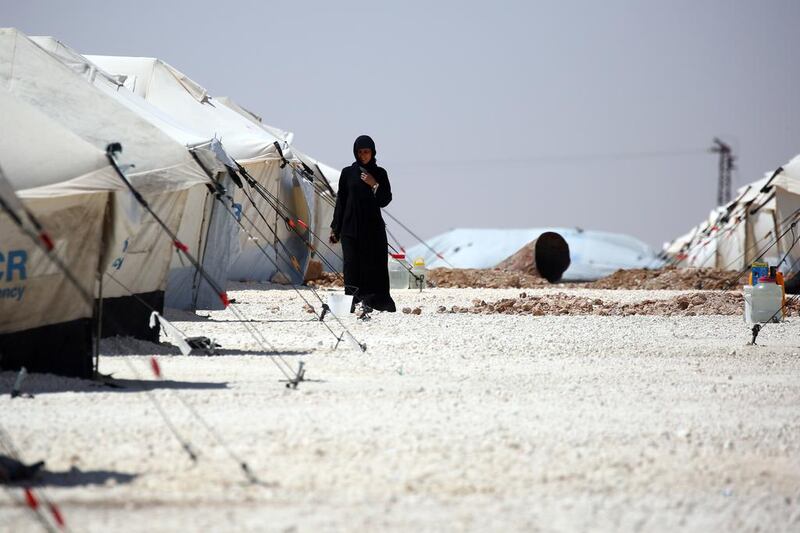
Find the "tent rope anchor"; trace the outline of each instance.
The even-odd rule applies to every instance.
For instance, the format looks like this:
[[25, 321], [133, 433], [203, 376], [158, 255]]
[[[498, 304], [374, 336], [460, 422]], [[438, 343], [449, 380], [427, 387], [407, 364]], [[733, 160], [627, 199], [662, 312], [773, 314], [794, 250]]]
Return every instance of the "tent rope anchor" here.
[[296, 390], [300, 382], [305, 382], [305, 362], [301, 361], [298, 364], [298, 369], [295, 375], [295, 377], [289, 380], [281, 380], [286, 383], [284, 387]]
[[22, 392], [22, 385], [28, 375], [28, 372], [26, 367], [23, 365], [18, 373], [10, 394], [12, 399], [19, 397], [27, 398], [31, 399], [35, 397], [31, 394]]
[[[351, 334], [351, 339], [353, 340], [354, 344], [358, 346], [362, 353], [367, 352], [367, 347], [366, 343], [359, 343]], [[344, 336], [349, 332], [345, 329], [341, 334], [341, 335], [337, 337], [337, 341], [334, 346], [334, 350], [336, 350], [341, 342], [344, 340]]]
[[755, 346], [757, 337], [761, 329], [761, 325], [759, 324], [755, 324], [752, 329], [752, 339], [750, 343], [748, 344]]

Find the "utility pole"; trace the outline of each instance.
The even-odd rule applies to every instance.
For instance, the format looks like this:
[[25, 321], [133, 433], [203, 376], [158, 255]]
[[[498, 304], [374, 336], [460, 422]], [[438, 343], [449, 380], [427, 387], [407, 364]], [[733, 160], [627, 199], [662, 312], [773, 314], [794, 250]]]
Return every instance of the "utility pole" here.
[[735, 167], [734, 163], [735, 158], [729, 145], [725, 143], [718, 138], [713, 138], [714, 145], [710, 148], [710, 152], [719, 154], [719, 158], [718, 171], [719, 171], [717, 201], [718, 205], [724, 205], [731, 201], [732, 176], [732, 172]]

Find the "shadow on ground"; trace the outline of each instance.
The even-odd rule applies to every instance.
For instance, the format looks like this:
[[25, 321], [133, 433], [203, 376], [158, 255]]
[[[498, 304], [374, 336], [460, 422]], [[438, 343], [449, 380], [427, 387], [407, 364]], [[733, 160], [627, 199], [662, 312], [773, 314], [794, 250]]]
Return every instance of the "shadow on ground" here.
[[[126, 337], [114, 337], [101, 340], [100, 352], [101, 357], [128, 356], [132, 355], [139, 356], [159, 356], [182, 355], [178, 347], [168, 343], [157, 343]], [[215, 350], [215, 355], [208, 355], [203, 349], [193, 349], [190, 355], [202, 357], [251, 355], [252, 356], [279, 356], [287, 357], [309, 355], [309, 350], [284, 350], [280, 351], [270, 350], [260, 350], [229, 348], [222, 347]]]
[[[28, 396], [41, 394], [68, 392], [105, 393], [118, 392], [137, 392], [163, 389], [182, 390], [220, 390], [228, 388], [228, 382], [203, 382], [170, 380], [124, 379], [117, 379], [112, 376], [106, 376], [98, 380], [92, 380], [60, 376], [49, 374], [30, 374], [23, 383], [21, 390], [24, 396], [16, 399], [9, 407], [14, 407], [17, 401], [21, 403], [32, 400]], [[10, 395], [17, 374], [13, 372], [0, 372], [0, 396]], [[146, 370], [142, 367], [142, 373]]]
[[92, 485], [105, 485], [110, 483], [117, 484], [124, 484], [132, 482], [138, 475], [120, 472], [104, 470], [93, 470], [83, 471], [75, 467], [71, 469], [63, 472], [48, 471], [46, 470], [41, 473], [34, 482], [32, 486], [51, 487], [72, 487]]

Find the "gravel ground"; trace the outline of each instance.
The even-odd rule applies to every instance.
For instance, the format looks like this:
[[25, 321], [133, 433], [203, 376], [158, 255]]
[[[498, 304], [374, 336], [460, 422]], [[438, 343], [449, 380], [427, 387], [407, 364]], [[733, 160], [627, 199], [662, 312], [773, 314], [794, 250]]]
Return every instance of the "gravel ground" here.
[[[40, 484], [61, 507], [72, 531], [439, 531], [629, 531], [800, 530], [800, 339], [797, 319], [764, 328], [757, 346], [747, 346], [749, 332], [738, 316], [527, 316], [435, 313], [438, 306], [470, 306], [473, 299], [498, 300], [519, 295], [519, 289], [437, 289], [396, 293], [398, 307], [422, 307], [422, 314], [376, 314], [368, 323], [345, 318], [357, 338], [369, 345], [366, 355], [346, 345], [333, 351], [333, 337], [305, 311], [296, 293], [285, 289], [265, 291], [266, 285], [238, 284], [231, 293], [243, 314], [261, 323], [241, 323], [229, 312], [168, 314], [186, 334], [213, 336], [224, 348], [219, 357], [179, 356], [174, 348], [126, 340], [104, 341], [101, 371], [112, 374], [124, 388], [111, 388], [84, 381], [36, 375], [25, 383], [35, 399], [0, 398], [2, 422], [26, 460], [46, 459], [49, 471]], [[246, 334], [245, 326], [255, 326], [292, 367], [305, 360], [308, 380], [295, 391], [286, 389], [274, 361]], [[688, 291], [527, 290], [528, 294], [564, 293], [625, 303], [670, 298]], [[0, 498], [0, 531], [40, 531], [27, 510], [11, 502], [18, 490]], [[183, 400], [202, 414], [237, 455], [245, 458], [261, 482], [249, 485], [235, 462], [184, 406]], [[200, 457], [194, 466], [158, 416], [145, 390], [159, 400]], [[148, 356], [158, 353], [165, 381], [151, 381]], [[0, 372], [0, 391], [9, 391], [14, 375]]]

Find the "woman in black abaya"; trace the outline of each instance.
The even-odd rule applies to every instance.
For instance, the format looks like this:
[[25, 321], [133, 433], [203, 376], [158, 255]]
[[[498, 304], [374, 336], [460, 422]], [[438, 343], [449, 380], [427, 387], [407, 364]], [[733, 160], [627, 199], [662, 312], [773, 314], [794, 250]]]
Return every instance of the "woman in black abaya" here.
[[360, 302], [375, 310], [395, 312], [396, 306], [389, 293], [389, 281], [387, 259], [387, 239], [385, 226], [380, 209], [388, 205], [392, 198], [390, 183], [386, 171], [377, 165], [375, 158], [376, 153], [374, 141], [369, 136], [363, 135], [356, 139], [353, 150], [356, 162], [343, 169], [340, 176], [337, 198], [331, 229], [330, 242], [335, 243], [341, 241], [344, 259], [345, 293], [354, 295], [354, 303]]

